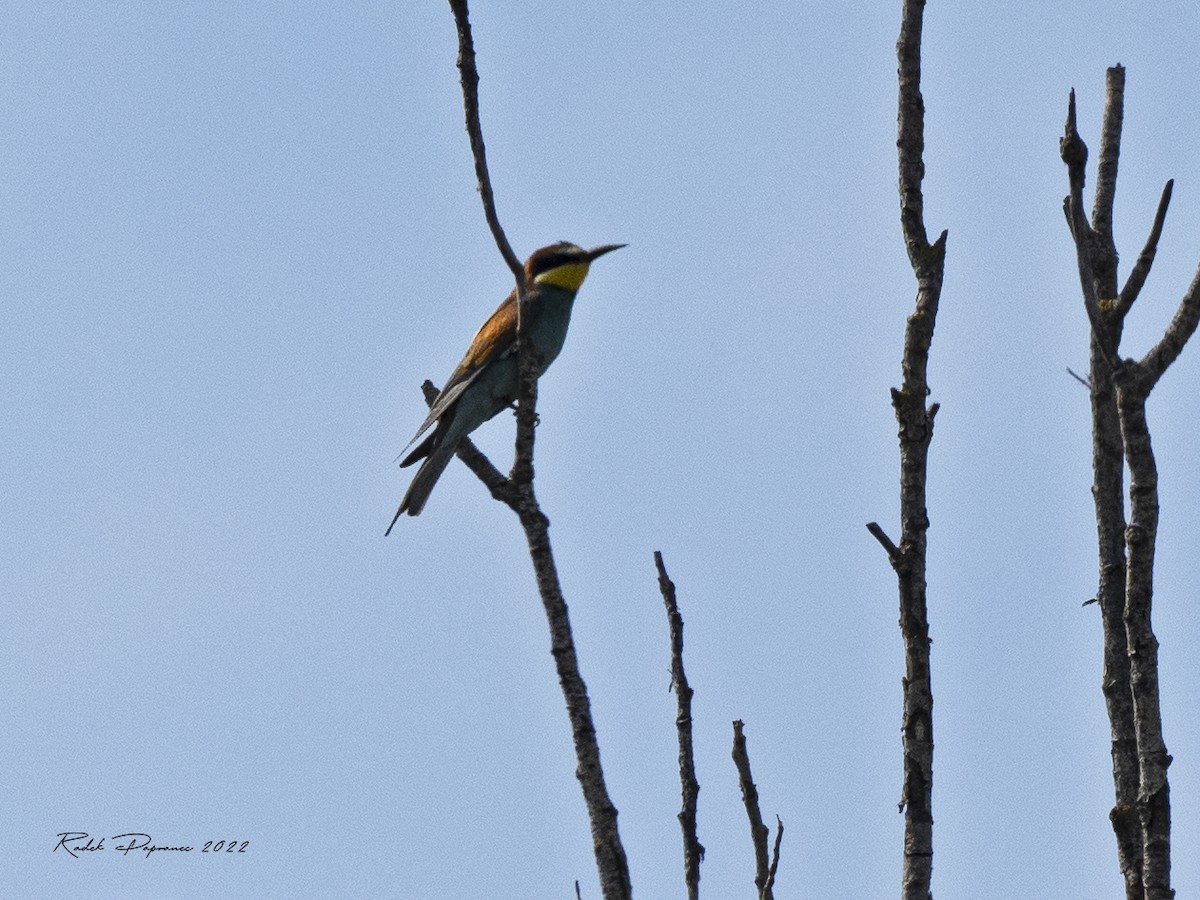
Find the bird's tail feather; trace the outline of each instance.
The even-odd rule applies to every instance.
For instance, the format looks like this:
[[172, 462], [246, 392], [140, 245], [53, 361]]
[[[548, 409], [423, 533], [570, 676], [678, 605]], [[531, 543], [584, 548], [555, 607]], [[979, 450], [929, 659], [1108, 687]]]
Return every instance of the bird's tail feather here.
[[434, 431], [398, 464], [401, 468], [406, 467], [427, 456], [432, 452], [434, 444], [439, 435], [439, 431]]
[[385, 534], [388, 535], [401, 515], [405, 513], [411, 516], [419, 515], [436, 483], [454, 455], [457, 448], [457, 441], [447, 446], [440, 446], [433, 450], [419, 468]]

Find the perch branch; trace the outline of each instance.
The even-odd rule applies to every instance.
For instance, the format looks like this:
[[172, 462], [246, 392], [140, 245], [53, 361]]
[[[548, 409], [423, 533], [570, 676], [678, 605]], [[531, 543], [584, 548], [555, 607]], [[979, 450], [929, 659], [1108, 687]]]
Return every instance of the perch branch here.
[[[543, 602], [551, 638], [551, 651], [568, 711], [577, 762], [576, 772], [588, 812], [603, 900], [629, 900], [632, 891], [627, 859], [617, 830], [617, 811], [607, 793], [586, 686], [580, 673], [566, 603], [562, 593], [548, 533], [549, 521], [538, 506], [533, 490], [533, 448], [538, 360], [525, 348], [525, 327], [529, 317], [521, 314], [525, 301], [524, 269], [505, 237], [497, 217], [486, 161], [478, 108], [478, 76], [466, 0], [449, 0], [455, 19], [459, 45], [458, 65], [461, 75], [465, 118], [486, 219], [498, 246], [516, 280], [519, 301], [517, 335], [518, 371], [516, 456], [509, 482], [498, 497], [516, 511], [527, 539], [539, 594]], [[491, 471], [486, 474], [498, 486]]]

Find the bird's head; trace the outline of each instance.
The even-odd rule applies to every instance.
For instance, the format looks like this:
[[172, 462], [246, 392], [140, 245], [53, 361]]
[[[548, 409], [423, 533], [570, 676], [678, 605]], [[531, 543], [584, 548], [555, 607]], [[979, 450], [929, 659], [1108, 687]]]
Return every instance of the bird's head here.
[[568, 242], [559, 242], [535, 251], [525, 263], [525, 276], [527, 285], [551, 284], [573, 292], [578, 290], [586, 277], [591, 263], [600, 256], [625, 246], [624, 244], [610, 244], [587, 250]]

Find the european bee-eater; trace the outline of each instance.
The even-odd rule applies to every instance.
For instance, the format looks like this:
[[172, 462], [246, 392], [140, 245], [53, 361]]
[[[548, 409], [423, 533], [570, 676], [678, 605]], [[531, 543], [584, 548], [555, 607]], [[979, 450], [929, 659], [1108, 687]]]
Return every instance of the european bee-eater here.
[[[467, 351], [436, 398], [409, 447], [436, 422], [436, 429], [399, 463], [402, 468], [424, 459], [385, 534], [389, 534], [403, 512], [415, 517], [421, 512], [434, 486], [455, 453], [461, 441], [475, 429], [515, 402], [517, 390], [517, 357], [515, 351], [518, 316], [517, 293], [514, 289], [476, 333]], [[567, 242], [561, 242], [536, 250], [524, 264], [525, 312], [530, 320], [524, 324], [530, 348], [539, 358], [539, 378], [560, 353], [566, 336], [574, 299], [594, 259], [626, 245], [613, 243], [588, 250]]]

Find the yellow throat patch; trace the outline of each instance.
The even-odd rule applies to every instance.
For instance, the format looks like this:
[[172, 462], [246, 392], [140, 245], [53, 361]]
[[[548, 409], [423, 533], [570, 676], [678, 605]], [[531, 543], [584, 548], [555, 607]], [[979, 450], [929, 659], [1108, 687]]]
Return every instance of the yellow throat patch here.
[[585, 279], [589, 269], [589, 264], [585, 262], [576, 262], [562, 265], [538, 274], [534, 279], [535, 284], [551, 284], [573, 292], [577, 291]]

